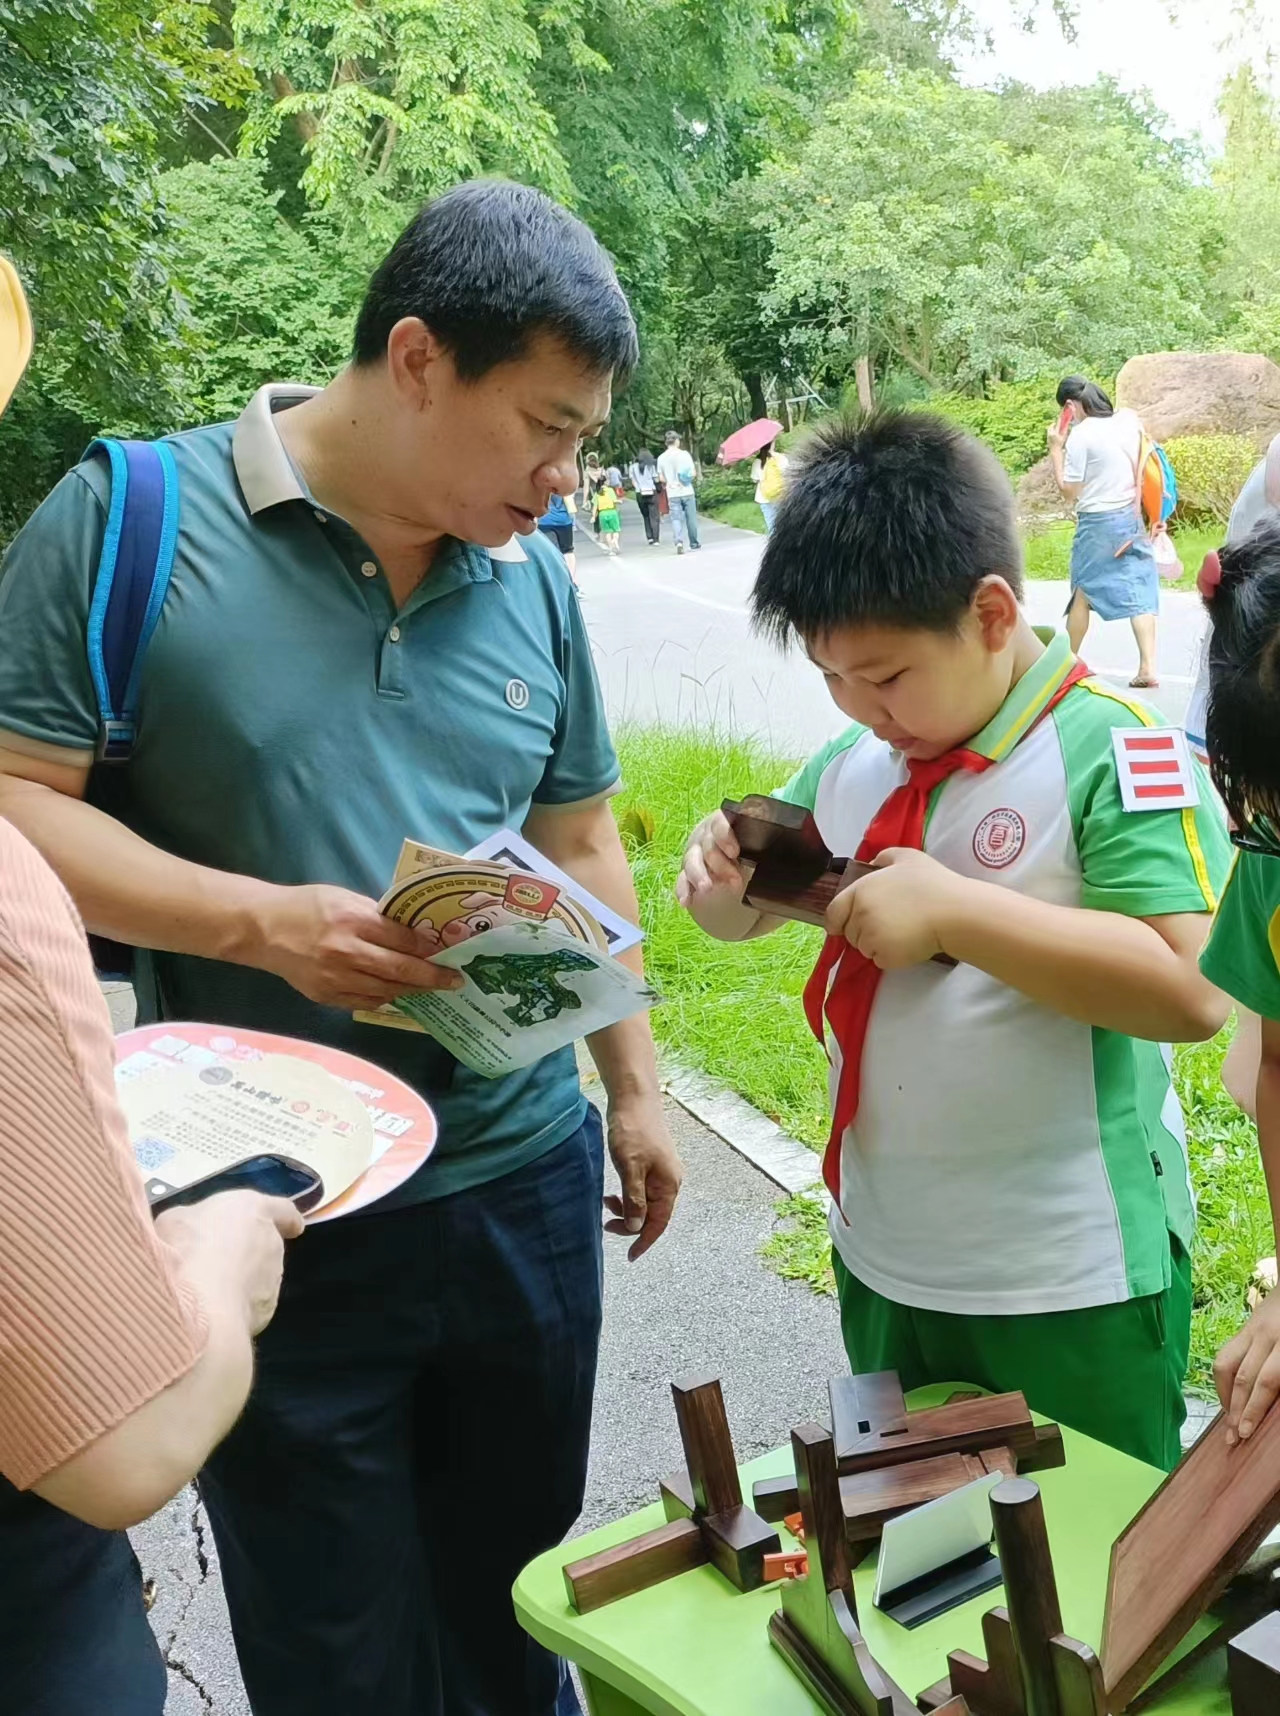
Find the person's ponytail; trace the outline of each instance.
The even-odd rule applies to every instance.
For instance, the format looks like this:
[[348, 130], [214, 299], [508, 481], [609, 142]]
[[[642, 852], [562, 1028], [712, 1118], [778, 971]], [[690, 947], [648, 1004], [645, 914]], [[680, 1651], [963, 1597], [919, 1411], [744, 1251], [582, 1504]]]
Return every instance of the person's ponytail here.
[[1079, 403], [1086, 417], [1111, 417], [1114, 413], [1114, 407], [1110, 398], [1099, 385], [1079, 375], [1064, 378], [1059, 384], [1056, 395], [1058, 406], [1063, 407], [1072, 402]]

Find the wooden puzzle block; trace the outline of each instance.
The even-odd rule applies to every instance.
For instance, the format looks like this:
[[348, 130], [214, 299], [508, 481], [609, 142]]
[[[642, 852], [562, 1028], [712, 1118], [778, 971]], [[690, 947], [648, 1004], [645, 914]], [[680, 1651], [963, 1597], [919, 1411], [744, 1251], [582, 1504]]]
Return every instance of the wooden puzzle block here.
[[[840, 1495], [851, 1540], [877, 1536], [885, 1520], [911, 1508], [947, 1494], [989, 1473], [982, 1456], [955, 1453], [923, 1458], [898, 1465], [855, 1473], [839, 1479]], [[757, 1512], [770, 1521], [783, 1519], [798, 1506], [798, 1494], [794, 1478], [759, 1480], [753, 1487], [753, 1502]], [[1001, 1450], [1012, 1475], [1012, 1458]]]
[[[808, 1555], [808, 1573], [782, 1586], [782, 1608], [769, 1619], [770, 1640], [831, 1716], [915, 1716], [916, 1706], [875, 1662], [859, 1629], [838, 1486], [834, 1442], [829, 1431], [807, 1424], [792, 1432], [792, 1445]], [[949, 1716], [968, 1716], [962, 1700], [955, 1704]]]
[[856, 1435], [839, 1449], [838, 1464], [842, 1475], [945, 1453], [979, 1452], [984, 1448], [1006, 1446], [1021, 1468], [1023, 1459], [1044, 1461], [1054, 1439], [1040, 1437], [1021, 1392], [959, 1399], [940, 1406], [906, 1414], [900, 1425]]
[[693, 1568], [707, 1563], [709, 1556], [700, 1529], [691, 1521], [678, 1519], [639, 1537], [566, 1565], [563, 1571], [570, 1603], [581, 1615]]
[[1190, 1628], [1208, 1611], [1265, 1537], [1280, 1521], [1280, 1411], [1272, 1410], [1247, 1442], [1227, 1447], [1225, 1417], [1220, 1414], [1117, 1541], [1112, 1553], [1101, 1658], [1108, 1699], [1113, 1710], [1128, 1708]]
[[[914, 1507], [939, 1498], [993, 1471], [1008, 1477], [1065, 1463], [1061, 1430], [1055, 1425], [1034, 1425], [1022, 1394], [958, 1396], [939, 1407], [908, 1413], [896, 1372], [835, 1377], [830, 1385], [833, 1438], [837, 1454], [840, 1492], [850, 1544], [875, 1542], [887, 1520]], [[797, 1487], [790, 1476], [758, 1481], [753, 1488], [753, 1503], [760, 1517], [777, 1522], [798, 1507]]]
[[1280, 1710], [1280, 1614], [1271, 1612], [1228, 1644], [1228, 1673], [1233, 1716], [1275, 1716]]
[[711, 1563], [741, 1591], [753, 1590], [765, 1582], [765, 1556], [782, 1551], [778, 1532], [744, 1504], [720, 1383], [715, 1378], [695, 1378], [672, 1383], [672, 1392], [687, 1468], [660, 1483], [660, 1493], [667, 1524], [641, 1536], [565, 1566], [564, 1576], [571, 1604], [580, 1614], [641, 1590], [691, 1568]]
[[741, 1591], [753, 1590], [765, 1583], [764, 1562], [767, 1555], [778, 1553], [781, 1547], [778, 1533], [751, 1509], [739, 1504], [720, 1513], [703, 1517], [701, 1521], [702, 1536], [709, 1560]]
[[828, 1391], [837, 1462], [845, 1452], [868, 1437], [900, 1433], [907, 1425], [908, 1415], [903, 1390], [896, 1370], [838, 1376], [831, 1380]]
[[775, 915], [822, 926], [828, 906], [843, 886], [870, 867], [831, 854], [822, 839], [811, 813], [802, 807], [763, 795], [750, 795], [742, 801], [725, 800], [722, 807], [738, 841], [742, 860], [753, 867], [743, 898], [747, 904]]

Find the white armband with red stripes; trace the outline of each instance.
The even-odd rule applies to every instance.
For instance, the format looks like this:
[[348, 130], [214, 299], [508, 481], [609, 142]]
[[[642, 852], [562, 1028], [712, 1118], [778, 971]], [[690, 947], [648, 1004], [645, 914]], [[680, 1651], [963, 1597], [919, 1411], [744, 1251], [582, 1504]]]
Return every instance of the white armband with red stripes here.
[[1182, 728], [1116, 728], [1112, 734], [1124, 811], [1191, 808], [1199, 805], [1199, 793], [1186, 734]]

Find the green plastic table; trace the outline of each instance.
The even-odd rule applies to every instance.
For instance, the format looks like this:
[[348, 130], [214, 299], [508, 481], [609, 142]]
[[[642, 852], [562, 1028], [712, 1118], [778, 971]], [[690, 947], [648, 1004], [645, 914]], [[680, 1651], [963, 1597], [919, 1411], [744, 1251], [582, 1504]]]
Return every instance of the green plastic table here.
[[[593, 1716], [814, 1716], [819, 1707], [768, 1640], [767, 1618], [781, 1604], [777, 1585], [741, 1594], [711, 1566], [701, 1567], [580, 1617], [569, 1605], [561, 1570], [566, 1563], [618, 1543], [664, 1522], [660, 1503], [549, 1551], [525, 1568], [513, 1589], [517, 1616], [530, 1635], [577, 1666]], [[1039, 1475], [1066, 1633], [1099, 1648], [1111, 1544], [1163, 1478], [1158, 1471], [1065, 1428], [1066, 1465]], [[943, 1677], [948, 1651], [962, 1648], [983, 1656], [980, 1616], [1005, 1599], [999, 1588], [909, 1632], [872, 1607], [876, 1559], [872, 1555], [854, 1572], [859, 1621], [875, 1658], [912, 1698]], [[1223, 1650], [1207, 1656], [1148, 1709], [1160, 1716], [1230, 1716]], [[744, 1498], [755, 1480], [792, 1470], [789, 1446], [742, 1467]], [[920, 1389], [908, 1398], [913, 1409], [941, 1403], [963, 1383]], [[1206, 1634], [1203, 1622], [1184, 1643], [1185, 1650]]]

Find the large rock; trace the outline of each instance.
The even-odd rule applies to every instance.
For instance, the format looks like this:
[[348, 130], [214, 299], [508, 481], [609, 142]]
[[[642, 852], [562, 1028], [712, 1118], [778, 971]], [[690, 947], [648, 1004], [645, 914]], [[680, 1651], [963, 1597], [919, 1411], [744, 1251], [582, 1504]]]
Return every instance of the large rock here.
[[1074, 509], [1063, 497], [1054, 477], [1051, 461], [1046, 456], [1026, 472], [1018, 482], [1016, 493], [1018, 515], [1023, 522], [1034, 526], [1073, 515]]
[[1260, 453], [1280, 429], [1280, 367], [1262, 355], [1227, 352], [1210, 353], [1159, 353], [1133, 357], [1122, 367], [1117, 381], [1116, 404], [1136, 411], [1155, 440], [1162, 442], [1178, 436], [1218, 433], [1240, 434], [1251, 438]]

